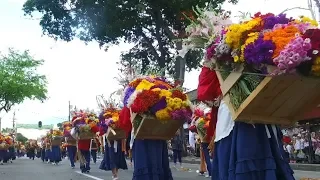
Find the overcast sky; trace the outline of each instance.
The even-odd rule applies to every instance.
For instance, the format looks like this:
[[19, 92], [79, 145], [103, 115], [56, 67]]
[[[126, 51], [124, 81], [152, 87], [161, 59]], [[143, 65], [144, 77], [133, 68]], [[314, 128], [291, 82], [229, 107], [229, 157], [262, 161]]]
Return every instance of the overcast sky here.
[[[45, 60], [45, 65], [39, 70], [46, 75], [49, 82], [48, 87], [50, 99], [42, 104], [35, 101], [28, 101], [14, 108], [16, 111], [16, 118], [18, 123], [36, 123], [41, 120], [45, 124], [55, 124], [62, 121], [68, 117], [68, 101], [80, 108], [97, 108], [95, 97], [99, 94], [104, 94], [106, 96], [117, 89], [117, 82], [113, 79], [118, 74], [116, 63], [119, 59], [120, 52], [126, 50], [131, 46], [127, 44], [122, 44], [110, 48], [108, 52], [102, 51], [96, 43], [91, 43], [87, 45], [78, 40], [67, 43], [53, 40], [45, 36], [42, 36], [41, 28], [38, 20], [32, 20], [23, 16], [22, 7], [24, 0], [1, 0], [0, 3], [0, 51], [4, 51], [10, 47], [20, 50], [29, 49], [33, 55], [37, 58]], [[285, 9], [299, 6], [302, 7], [307, 7], [307, 0], [241, 0], [237, 6], [226, 4], [225, 10], [231, 10], [234, 16], [239, 15], [239, 11], [255, 13], [259, 11], [264, 12], [280, 13]], [[186, 82], [185, 86], [190, 89], [196, 88], [199, 71], [186, 74]], [[12, 111], [6, 114], [2, 113], [2, 127], [12, 127]], [[310, 16], [309, 11], [295, 10], [288, 13], [291, 16], [296, 17], [300, 15], [305, 15]]]

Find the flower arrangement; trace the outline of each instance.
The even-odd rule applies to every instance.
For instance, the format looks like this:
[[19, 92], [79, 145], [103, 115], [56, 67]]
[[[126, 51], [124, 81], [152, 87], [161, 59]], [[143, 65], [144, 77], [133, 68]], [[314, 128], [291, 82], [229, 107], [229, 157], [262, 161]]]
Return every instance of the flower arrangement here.
[[6, 140], [6, 136], [0, 133], [0, 150], [6, 150], [9, 146]]
[[124, 91], [123, 100], [123, 104], [129, 108], [130, 108], [133, 113], [142, 114], [149, 114], [155, 116], [159, 121], [165, 122], [171, 120], [176, 120], [185, 121], [191, 118], [192, 114], [191, 103], [188, 99], [187, 95], [184, 94], [181, 89], [177, 87], [171, 83], [165, 78], [158, 77], [152, 76], [143, 77], [137, 78], [128, 84]]
[[63, 136], [63, 132], [59, 130], [53, 130], [52, 135], [53, 138], [58, 137], [62, 137]]
[[[204, 66], [220, 71], [222, 78], [226, 79], [229, 74], [235, 70], [242, 70], [244, 73], [237, 83], [229, 90], [232, 95], [231, 102], [236, 110], [241, 104], [252, 92], [259, 84], [263, 80], [265, 75], [278, 75], [288, 73], [298, 73], [309, 76], [320, 76], [320, 56], [319, 52], [320, 42], [320, 29], [317, 28], [318, 24], [316, 21], [302, 15], [297, 19], [289, 17], [284, 14], [275, 15], [271, 13], [265, 14], [257, 13], [249, 20], [238, 23], [230, 24], [226, 23], [225, 15], [216, 13], [215, 16], [201, 16], [197, 19], [198, 23], [202, 25], [198, 31], [203, 31], [207, 32], [205, 24], [210, 19], [217, 20], [210, 26], [216, 33], [210, 33], [210, 39], [207, 34], [198, 34], [200, 38], [208, 40], [205, 47], [206, 51]], [[195, 33], [189, 33], [189, 36], [193, 37]], [[198, 44], [198, 41], [192, 42], [191, 43]]]
[[100, 119], [100, 123], [104, 133], [106, 133], [108, 127], [112, 127], [110, 128], [115, 129], [119, 127], [119, 117], [120, 111], [117, 107], [116, 109], [111, 103], [109, 106], [110, 107], [105, 108], [103, 112], [101, 113], [103, 118]]
[[203, 103], [200, 103], [194, 108], [192, 120], [190, 126], [191, 128], [192, 126], [196, 127], [196, 131], [201, 138], [205, 138], [207, 134], [207, 128], [209, 127], [209, 123], [211, 118], [211, 110], [208, 106]]
[[63, 123], [63, 136], [66, 137], [71, 137], [71, 135], [72, 123], [68, 121], [64, 122]]
[[95, 114], [91, 112], [85, 112], [81, 110], [81, 111], [75, 113], [73, 118], [72, 119], [72, 126], [78, 130], [79, 134], [94, 134], [99, 131], [98, 125], [96, 124], [100, 121], [99, 120]]

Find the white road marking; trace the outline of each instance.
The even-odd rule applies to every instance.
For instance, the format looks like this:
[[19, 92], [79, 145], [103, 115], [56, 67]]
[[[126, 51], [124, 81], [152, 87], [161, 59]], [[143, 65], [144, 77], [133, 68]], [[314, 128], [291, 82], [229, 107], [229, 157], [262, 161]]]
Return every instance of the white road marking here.
[[88, 174], [83, 173], [80, 171], [74, 171], [77, 173], [90, 178], [96, 180], [104, 180], [102, 179]]

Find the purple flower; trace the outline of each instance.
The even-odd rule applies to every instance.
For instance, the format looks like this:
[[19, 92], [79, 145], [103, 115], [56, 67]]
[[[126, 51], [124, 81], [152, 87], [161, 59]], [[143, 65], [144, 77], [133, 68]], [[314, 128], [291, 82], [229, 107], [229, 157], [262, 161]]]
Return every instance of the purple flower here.
[[214, 57], [215, 53], [215, 48], [217, 47], [213, 44], [207, 48], [206, 51], [206, 59], [209, 60]]
[[173, 120], [178, 120], [189, 121], [191, 120], [192, 112], [187, 110], [188, 109], [183, 108], [181, 109], [175, 110], [171, 112], [171, 116]]
[[171, 112], [171, 116], [173, 120], [184, 120], [184, 113], [182, 109], [177, 109], [179, 110], [175, 110]]
[[166, 86], [159, 84], [160, 85], [156, 85], [151, 88], [152, 89], [158, 88], [168, 90], [168, 88]]
[[244, 53], [244, 57], [247, 63], [250, 64], [258, 65], [263, 64], [268, 64], [272, 65], [273, 63], [272, 59], [274, 48], [275, 50], [275, 44], [270, 40], [263, 40], [262, 36], [261, 38], [260, 36], [255, 42], [251, 43], [245, 47]]
[[271, 29], [277, 24], [287, 24], [292, 20], [290, 17], [290, 19], [286, 17], [286, 14], [280, 14], [277, 16], [267, 16], [263, 18], [263, 28], [266, 29]]
[[127, 106], [129, 97], [132, 95], [135, 90], [136, 89], [132, 87], [128, 87], [126, 90], [123, 102], [124, 106]]
[[150, 108], [152, 109], [150, 109], [153, 114], [154, 114], [158, 111], [162, 109], [166, 108], [167, 105], [165, 97], [162, 97], [155, 105]]

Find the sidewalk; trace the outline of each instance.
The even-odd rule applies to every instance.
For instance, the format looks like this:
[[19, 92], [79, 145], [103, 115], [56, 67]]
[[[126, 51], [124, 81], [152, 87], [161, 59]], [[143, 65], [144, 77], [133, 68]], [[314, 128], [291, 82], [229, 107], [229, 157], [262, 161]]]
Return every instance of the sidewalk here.
[[[291, 166], [293, 170], [310, 171], [315, 171], [320, 172], [320, 164], [306, 164], [294, 163], [290, 163], [290, 167]], [[194, 157], [184, 157], [182, 160], [183, 163], [198, 164], [200, 164], [200, 158]]]

